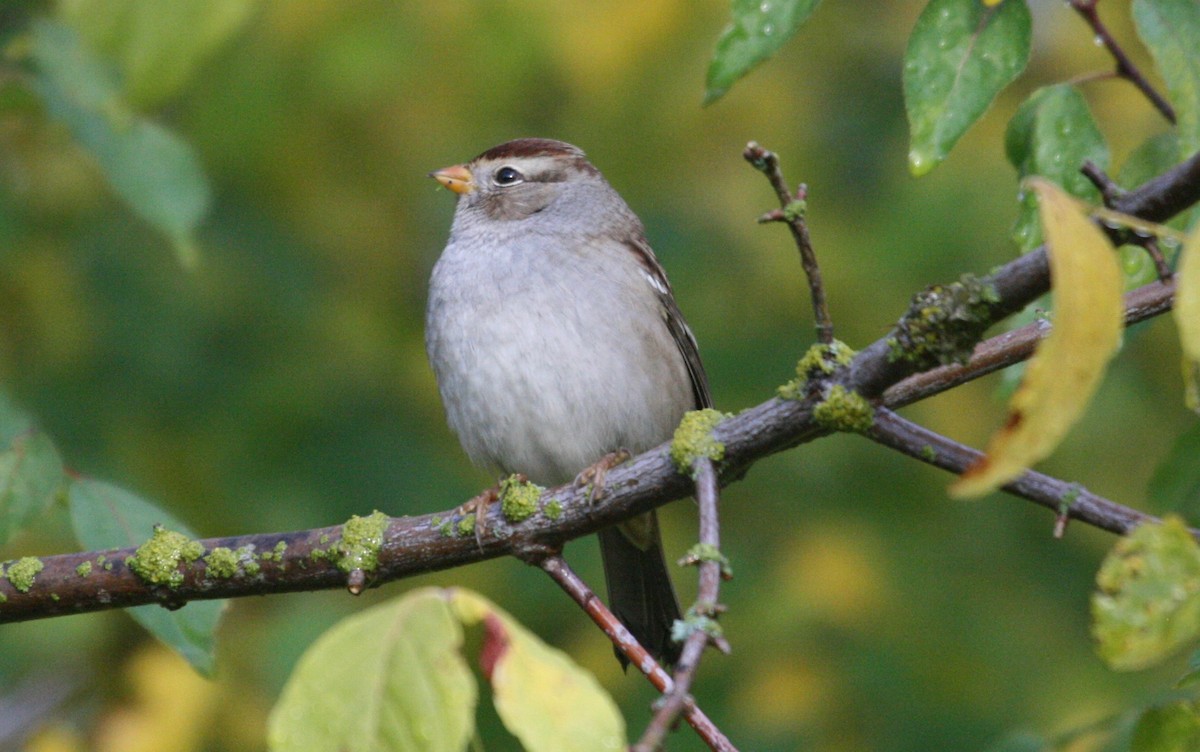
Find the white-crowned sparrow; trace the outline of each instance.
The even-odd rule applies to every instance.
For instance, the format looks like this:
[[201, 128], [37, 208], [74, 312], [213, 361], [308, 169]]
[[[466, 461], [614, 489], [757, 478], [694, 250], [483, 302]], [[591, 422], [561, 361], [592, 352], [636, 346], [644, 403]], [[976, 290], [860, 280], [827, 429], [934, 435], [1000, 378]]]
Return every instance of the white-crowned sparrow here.
[[[678, 308], [664, 272], [647, 243], [641, 222], [580, 149], [557, 140], [525, 138], [495, 146], [467, 163], [436, 171], [430, 175], [459, 196], [449, 240], [432, 273], [426, 319], [426, 344], [450, 425], [473, 461], [503, 473], [520, 473], [547, 487], [567, 482], [607, 453], [623, 449], [639, 452], [669, 439], [685, 411], [710, 406], [711, 399], [695, 341]], [[680, 615], [664, 558], [656, 518], [652, 513], [599, 533], [611, 608], [649, 652], [671, 664], [678, 656], [678, 645], [670, 639], [670, 627]]]

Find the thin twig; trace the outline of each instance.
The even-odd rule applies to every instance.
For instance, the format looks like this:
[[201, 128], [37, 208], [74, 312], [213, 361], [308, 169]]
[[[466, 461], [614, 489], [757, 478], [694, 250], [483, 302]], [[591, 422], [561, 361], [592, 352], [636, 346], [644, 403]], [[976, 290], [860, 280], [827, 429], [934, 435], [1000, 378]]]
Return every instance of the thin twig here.
[[[671, 677], [637, 641], [611, 612], [560, 556], [547, 556], [540, 563], [541, 568], [576, 602], [609, 637], [617, 648], [628, 657], [633, 665], [639, 668], [660, 692], [669, 692], [673, 686]], [[737, 752], [736, 748], [702, 711], [690, 696], [685, 699], [682, 715], [711, 750], [719, 752]]]
[[[718, 601], [723, 565], [718, 557], [720, 544], [718, 510], [719, 488], [717, 476], [710, 458], [702, 457], [695, 462], [696, 498], [699, 510], [699, 541], [706, 555], [693, 559], [699, 570], [699, 585], [696, 603], [689, 612], [688, 618], [714, 627], [721, 608]], [[691, 698], [689, 693], [704, 649], [710, 641], [716, 641], [724, 653], [729, 651], [723, 637], [699, 626], [686, 639], [673, 675], [672, 687], [659, 702], [657, 710], [638, 743], [632, 748], [633, 752], [652, 752], [659, 749], [671, 729]]]
[[1095, 38], [1107, 49], [1116, 62], [1116, 75], [1129, 81], [1143, 93], [1160, 113], [1172, 124], [1176, 124], [1176, 114], [1170, 103], [1156, 91], [1112, 36], [1100, 18], [1097, 8], [1099, 0], [1070, 0], [1070, 6], [1079, 13], [1095, 34]]
[[[1117, 244], [1128, 243], [1137, 245], [1147, 252], [1154, 264], [1158, 280], [1166, 280], [1173, 276], [1172, 270], [1160, 248], [1156, 238], [1152, 236], [1147, 237], [1125, 230], [1117, 233], [1109, 228], [1105, 228]], [[1101, 168], [1090, 160], [1086, 160], [1080, 171], [1099, 189], [1105, 206], [1113, 209], [1125, 194], [1124, 190]]]
[[1092, 182], [1100, 192], [1104, 205], [1109, 208], [1113, 208], [1118, 200], [1126, 193], [1103, 169], [1092, 160], [1086, 159], [1079, 171]]
[[[1015, 480], [1003, 486], [1002, 490], [1053, 510], [1060, 519], [1070, 517], [1118, 534], [1128, 533], [1138, 525], [1158, 518], [1109, 501], [1090, 492], [1078, 485], [1033, 471], [1027, 471]], [[983, 455], [979, 452], [908, 420], [885, 408], [876, 409], [874, 424], [867, 436], [877, 442], [911, 457], [959, 475]], [[1061, 526], [1056, 523], [1055, 534], [1061, 536]]]
[[820, 270], [809, 234], [805, 217], [807, 194], [807, 187], [801, 183], [795, 194], [791, 193], [782, 172], [778, 156], [752, 140], [744, 150], [743, 156], [752, 165], [767, 176], [780, 202], [780, 209], [763, 215], [759, 221], [783, 221], [789, 226], [801, 257], [802, 266], [808, 281], [814, 314], [814, 322], [818, 341], [823, 344], [831, 344], [834, 339], [833, 325], [830, 317]]

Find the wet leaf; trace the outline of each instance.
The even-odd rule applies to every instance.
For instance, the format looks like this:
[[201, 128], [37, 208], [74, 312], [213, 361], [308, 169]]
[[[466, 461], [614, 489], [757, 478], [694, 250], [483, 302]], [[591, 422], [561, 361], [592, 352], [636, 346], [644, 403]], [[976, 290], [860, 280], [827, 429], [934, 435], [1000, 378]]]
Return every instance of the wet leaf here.
[[[1106, 170], [1109, 164], [1109, 151], [1103, 136], [1092, 115], [1082, 94], [1073, 86], [1062, 84], [1039, 89], [1024, 102], [1010, 121], [1006, 132], [1005, 147], [1008, 160], [1017, 169], [1020, 180], [1036, 174], [1062, 187], [1071, 195], [1093, 202], [1099, 200], [1099, 190], [1079, 171], [1084, 162], [1089, 160]], [[1030, 251], [1042, 243], [1036, 191], [1022, 190], [1020, 197], [1020, 210], [1013, 231], [1013, 237], [1022, 252]]]
[[732, 20], [721, 34], [708, 69], [705, 104], [710, 104], [724, 95], [735, 82], [772, 55], [793, 35], [815, 10], [818, 0], [732, 0]]
[[1180, 151], [1178, 158], [1187, 158], [1200, 149], [1200, 56], [1196, 43], [1200, 36], [1200, 5], [1193, 0], [1136, 0], [1131, 7], [1138, 34], [1150, 51], [1167, 86], [1171, 102], [1176, 112]]
[[1028, 9], [1023, 0], [1006, 0], [998, 5], [989, 6], [974, 0], [931, 0], [922, 12], [910, 37], [904, 61], [903, 88], [911, 135], [908, 167], [914, 176], [925, 175], [944, 159], [957, 141], [987, 109], [1000, 91], [1023, 70], [1028, 61], [1031, 42], [1031, 21]]

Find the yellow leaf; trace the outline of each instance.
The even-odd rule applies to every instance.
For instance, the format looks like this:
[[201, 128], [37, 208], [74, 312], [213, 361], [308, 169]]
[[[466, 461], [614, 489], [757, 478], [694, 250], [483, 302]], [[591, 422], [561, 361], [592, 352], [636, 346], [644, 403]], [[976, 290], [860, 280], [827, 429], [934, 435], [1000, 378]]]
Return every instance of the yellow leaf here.
[[1038, 193], [1054, 294], [1054, 327], [1029, 362], [1023, 382], [1010, 400], [1008, 420], [991, 439], [985, 456], [969, 468], [949, 490], [957, 498], [983, 495], [1018, 477], [1027, 467], [1049, 455], [1081, 414], [1097, 388], [1107, 364], [1119, 346], [1123, 323], [1122, 276], [1117, 257], [1105, 235], [1077, 208], [1073, 200], [1057, 186], [1043, 179], [1030, 179], [1027, 186]]
[[485, 631], [481, 660], [482, 670], [491, 682], [497, 712], [507, 729], [517, 737], [528, 752], [606, 752], [626, 749], [624, 721], [611, 697], [602, 689], [596, 679], [560, 651], [547, 645], [492, 603], [470, 591], [456, 589], [451, 591], [453, 604], [464, 624], [482, 623]]
[[1174, 314], [1179, 332], [1183, 354], [1183, 366], [1186, 389], [1186, 401], [1190, 409], [1200, 411], [1200, 338], [1200, 227], [1197, 227], [1188, 237], [1181, 252], [1179, 267], [1176, 276], [1176, 295], [1174, 305]]

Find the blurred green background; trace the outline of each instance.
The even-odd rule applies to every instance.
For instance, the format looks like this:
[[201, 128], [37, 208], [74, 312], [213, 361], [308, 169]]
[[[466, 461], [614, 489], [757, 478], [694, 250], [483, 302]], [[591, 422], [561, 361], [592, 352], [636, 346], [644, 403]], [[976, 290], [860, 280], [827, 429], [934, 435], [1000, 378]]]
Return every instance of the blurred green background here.
[[[827, 2], [784, 50], [714, 105], [701, 109], [705, 66], [729, 11], [726, 0], [427, 3], [221, 0], [237, 22], [168, 93], [130, 91], [133, 102], [194, 144], [211, 182], [215, 202], [199, 233], [201, 264], [185, 271], [165, 240], [115, 199], [91, 158], [31, 100], [0, 109], [0, 380], [52, 435], [74, 471], [123, 484], [176, 513], [205, 537], [325, 526], [377, 508], [397, 516], [450, 509], [492, 481], [468, 463], [446, 426], [421, 339], [426, 277], [447, 236], [454, 198], [424, 176], [515, 136], [547, 136], [579, 144], [642, 218], [700, 343], [718, 407], [732, 412], [768, 399], [812, 340], [810, 310], [796, 253], [784, 228], [754, 223], [775, 201], [765, 181], [740, 158], [751, 138], [780, 153], [789, 179], [809, 184], [809, 219], [839, 337], [857, 348], [885, 334], [917, 289], [1010, 260], [1016, 184], [1001, 147], [1006, 119], [1035, 87], [1112, 66], [1087, 29], [1062, 3], [1036, 4], [1032, 66], [935, 172], [917, 182], [906, 173], [907, 129], [900, 87], [902, 51], [922, 3]], [[1000, 494], [972, 504], [946, 498], [947, 476], [853, 437], [836, 436], [762, 462], [723, 495], [722, 543], [737, 575], [722, 591], [733, 655], [708, 657], [694, 692], [711, 717], [743, 750], [980, 750], [1015, 726], [1056, 732], [1094, 721], [1155, 695], [1178, 673], [1179, 664], [1136, 676], [1109, 673], [1093, 654], [1087, 629], [1093, 573], [1113, 537], [1077, 525], [1055, 542], [1048, 512]], [[262, 749], [264, 717], [301, 651], [340, 616], [424, 583], [478, 588], [593, 671], [622, 704], [634, 735], [644, 726], [654, 694], [640, 676], [621, 674], [604, 640], [544, 575], [507, 559], [389, 585], [355, 599], [337, 591], [234, 602], [222, 627], [217, 683], [184, 691], [189, 669], [146, 649], [147, 637], [121, 612], [7, 626], [0, 630], [0, 687], [70, 666], [83, 687], [40, 736], [41, 749], [135, 749], [126, 726], [158, 722], [178, 731], [179, 749]], [[1186, 422], [1173, 326], [1164, 319], [1133, 331], [1091, 411], [1044, 469], [1141, 508], [1148, 478]], [[1003, 418], [995, 376], [908, 409], [905, 414], [957, 439], [979, 446]], [[1083, 88], [1120, 167], [1124, 154], [1166, 126], [1129, 85], [1101, 80]], [[0, 558], [65, 551], [73, 544], [61, 510], [0, 552]], [[663, 510], [668, 551], [682, 553], [696, 538], [694, 506], [683, 501]], [[77, 19], [105, 3], [25, 4], [6, 18], [9, 41], [29, 16], [62, 13]], [[145, 27], [115, 13], [98, 52], [111, 54]], [[1116, 35], [1149, 70], [1119, 1], [1103, 6]], [[592, 583], [601, 578], [594, 542], [575, 542], [566, 553]], [[513, 749], [489, 718], [486, 749]], [[669, 749], [702, 748], [684, 728]], [[684, 599], [695, 591], [691, 571], [679, 572]]]

